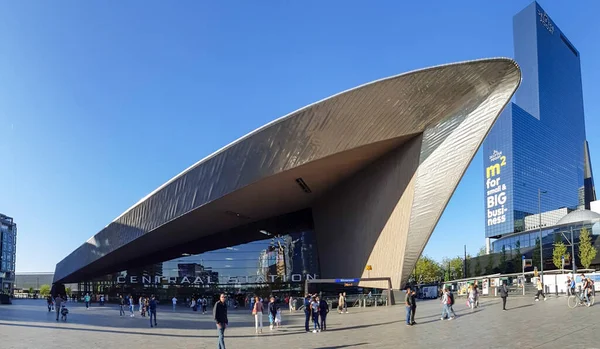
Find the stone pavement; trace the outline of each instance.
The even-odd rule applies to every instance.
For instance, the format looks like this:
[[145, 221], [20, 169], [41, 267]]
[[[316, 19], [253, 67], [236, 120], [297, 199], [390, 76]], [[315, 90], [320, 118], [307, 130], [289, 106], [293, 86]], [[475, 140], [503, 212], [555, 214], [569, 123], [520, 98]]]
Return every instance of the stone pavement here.
[[[479, 308], [472, 311], [458, 298], [455, 307], [459, 317], [452, 321], [440, 321], [441, 306], [437, 300], [418, 302], [416, 325], [408, 328], [404, 322], [405, 311], [404, 306], [368, 308], [364, 309], [350, 308], [348, 314], [329, 313], [328, 332], [304, 333], [303, 314], [283, 315], [284, 326], [279, 330], [269, 332], [268, 317], [264, 317], [266, 327], [262, 335], [254, 335], [253, 318], [249, 311], [229, 311], [230, 326], [226, 332], [227, 348], [260, 349], [342, 348], [454, 348], [471, 346], [477, 348], [600, 348], [600, 303], [590, 308], [582, 307], [568, 309], [565, 296], [549, 298], [546, 302], [533, 302], [530, 297], [510, 297], [508, 303], [509, 311], [502, 312], [499, 299], [483, 299]], [[158, 309], [158, 328], [149, 328], [149, 318], [120, 316], [116, 305], [101, 307], [95, 304], [87, 312], [81, 304], [71, 304], [68, 322], [56, 322], [54, 313], [47, 313], [44, 301], [30, 300], [15, 300], [13, 305], [0, 306], [0, 349], [15, 348], [87, 348], [216, 348], [216, 331], [210, 316], [184, 309], [173, 312], [167, 306]]]

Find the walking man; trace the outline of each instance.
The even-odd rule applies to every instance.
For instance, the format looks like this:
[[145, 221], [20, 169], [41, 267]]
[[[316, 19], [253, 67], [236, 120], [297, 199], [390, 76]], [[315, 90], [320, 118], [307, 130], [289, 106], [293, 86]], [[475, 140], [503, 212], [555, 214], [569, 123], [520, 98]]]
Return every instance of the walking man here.
[[447, 316], [449, 321], [454, 319], [454, 317], [450, 315], [450, 311], [451, 299], [449, 295], [449, 292], [447, 288], [444, 288], [443, 292], [442, 301], [443, 308], [442, 313], [441, 320], [444, 320]]
[[177, 298], [175, 297], [173, 297], [172, 300], [173, 307], [173, 311], [177, 310], [176, 309], [177, 302]]
[[125, 305], [125, 300], [121, 294], [119, 297], [120, 312], [120, 316], [123, 316], [125, 313], [124, 309]]
[[157, 326], [156, 315], [156, 300], [154, 295], [152, 295], [150, 300], [149, 303], [149, 309], [148, 309], [150, 320], [150, 326], [153, 327], [152, 322], [153, 324], [153, 317], [154, 319], [154, 326]]
[[215, 305], [213, 309], [213, 317], [215, 321], [218, 332], [218, 349], [226, 349], [224, 341], [224, 336], [225, 330], [228, 324], [227, 313], [227, 307], [225, 303], [226, 299], [226, 295], [224, 293], [220, 295], [219, 301]]
[[57, 323], [59, 320], [59, 316], [61, 309], [62, 303], [66, 301], [59, 295], [54, 299], [55, 303], [56, 319]]
[[86, 294], [84, 298], [86, 309], [87, 311], [89, 308], [89, 306], [91, 298], [89, 294], [86, 293]]
[[546, 301], [546, 297], [543, 290], [543, 284], [541, 280], [541, 277], [538, 277], [537, 284], [537, 292], [536, 296], [535, 301], [539, 301], [539, 297], [540, 295], [543, 296], [544, 300], [545, 301]]
[[506, 281], [503, 281], [503, 282], [500, 288], [500, 295], [502, 299], [503, 307], [503, 311], [506, 311], [506, 302], [508, 294], [508, 290], [506, 285]]
[[347, 305], [348, 307], [347, 301], [346, 292], [343, 292], [343, 300], [344, 308], [343, 306], [344, 313], [345, 313], [349, 312], [347, 310]]

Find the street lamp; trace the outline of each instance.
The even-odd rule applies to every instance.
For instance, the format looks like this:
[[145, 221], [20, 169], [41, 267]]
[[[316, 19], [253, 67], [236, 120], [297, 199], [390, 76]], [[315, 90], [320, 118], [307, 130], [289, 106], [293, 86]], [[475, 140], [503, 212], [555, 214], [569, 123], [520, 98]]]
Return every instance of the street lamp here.
[[542, 191], [542, 190], [538, 188], [538, 199], [539, 221], [539, 229], [540, 251], [540, 274], [543, 280], [544, 265], [543, 260], [543, 250], [542, 231], [542, 227], [541, 206], [541, 194], [545, 194], [548, 192], [546, 191]]

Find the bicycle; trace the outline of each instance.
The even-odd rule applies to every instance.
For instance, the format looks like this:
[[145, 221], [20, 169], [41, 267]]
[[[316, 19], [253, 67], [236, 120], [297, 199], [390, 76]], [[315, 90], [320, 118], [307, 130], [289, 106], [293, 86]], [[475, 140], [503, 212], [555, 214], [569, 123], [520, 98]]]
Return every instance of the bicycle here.
[[[580, 305], [584, 305], [585, 299], [582, 292], [577, 292], [577, 295], [572, 295], [568, 297], [568, 307], [572, 309], [575, 308]], [[593, 291], [588, 295], [589, 301], [588, 306], [592, 306], [594, 304], [595, 300], [594, 292]]]

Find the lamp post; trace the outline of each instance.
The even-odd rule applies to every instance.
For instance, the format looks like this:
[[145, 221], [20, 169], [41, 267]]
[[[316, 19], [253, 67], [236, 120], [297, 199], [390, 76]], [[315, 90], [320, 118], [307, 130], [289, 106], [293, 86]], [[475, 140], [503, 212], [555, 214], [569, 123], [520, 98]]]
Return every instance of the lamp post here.
[[544, 264], [543, 259], [543, 250], [542, 231], [542, 227], [541, 206], [541, 194], [544, 194], [548, 192], [546, 191], [542, 191], [539, 187], [538, 190], [538, 200], [539, 222], [539, 229], [540, 251], [540, 275], [543, 281]]

